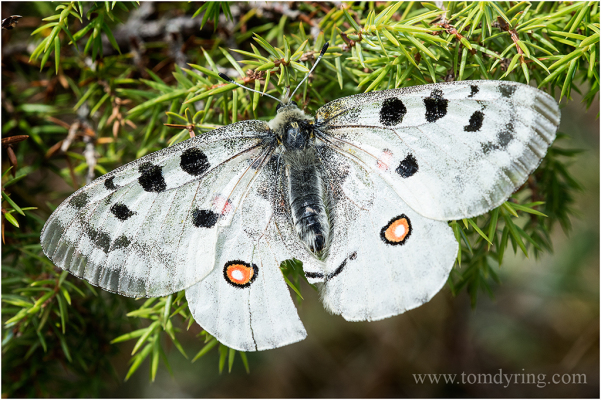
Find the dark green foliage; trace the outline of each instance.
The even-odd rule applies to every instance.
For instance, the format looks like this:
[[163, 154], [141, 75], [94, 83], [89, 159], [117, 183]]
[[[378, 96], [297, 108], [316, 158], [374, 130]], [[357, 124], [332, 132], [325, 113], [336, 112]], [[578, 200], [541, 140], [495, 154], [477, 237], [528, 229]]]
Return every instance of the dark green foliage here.
[[216, 29], [221, 11], [222, 10], [223, 14], [231, 21], [232, 17], [229, 3], [225, 2], [206, 2], [193, 14], [193, 18], [199, 15], [203, 14], [201, 25], [201, 29], [204, 27], [207, 21], [212, 20], [215, 29]]
[[[55, 205], [87, 181], [139, 157], [228, 123], [251, 118], [268, 119], [274, 114], [275, 102], [223, 82], [217, 75], [221, 71], [245, 85], [277, 97], [302, 80], [325, 42], [330, 41], [330, 48], [311, 79], [300, 88], [295, 100], [310, 113], [330, 100], [350, 94], [443, 81], [473, 79], [503, 79], [535, 83], [545, 91], [570, 100], [572, 91], [582, 92], [587, 108], [599, 92], [599, 2], [445, 2], [443, 11], [431, 3], [351, 3], [340, 6], [303, 2], [286, 5], [284, 12], [266, 4], [263, 11], [243, 3], [156, 4], [154, 15], [141, 12], [147, 4], [109, 2], [36, 3], [39, 27], [28, 30], [19, 25], [3, 38], [4, 44], [34, 43], [32, 54], [18, 49], [3, 53], [2, 136], [29, 135], [28, 140], [5, 146], [3, 172], [3, 253], [2, 276], [3, 366], [3, 394], [10, 396], [98, 396], [111, 366], [109, 360], [118, 347], [108, 344], [136, 339], [127, 380], [147, 358], [153, 380], [161, 358], [166, 363], [164, 344], [168, 341], [187, 357], [176, 336], [194, 323], [182, 292], [164, 298], [136, 301], [96, 290], [80, 280], [59, 272], [42, 253], [38, 238], [44, 222]], [[483, 216], [450, 223], [460, 244], [459, 260], [448, 281], [454, 294], [466, 287], [475, 306], [480, 290], [492, 295], [496, 272], [508, 250], [536, 256], [553, 248], [548, 234], [557, 221], [565, 231], [569, 230], [574, 192], [581, 187], [566, 169], [578, 152], [561, 148], [559, 138], [537, 171], [507, 203]], [[202, 331], [205, 343], [192, 362], [217, 346], [220, 353], [219, 370], [231, 369], [236, 353]], [[163, 29], [148, 37], [130, 30], [163, 19], [170, 28], [178, 16], [190, 19], [193, 31]], [[282, 264], [284, 275], [300, 301], [299, 282], [304, 278], [298, 262], [289, 261]], [[85, 391], [69, 392], [63, 368], [71, 379], [85, 380]], [[233, 23], [227, 28], [220, 28], [220, 14]], [[246, 354], [240, 353], [247, 371]]]

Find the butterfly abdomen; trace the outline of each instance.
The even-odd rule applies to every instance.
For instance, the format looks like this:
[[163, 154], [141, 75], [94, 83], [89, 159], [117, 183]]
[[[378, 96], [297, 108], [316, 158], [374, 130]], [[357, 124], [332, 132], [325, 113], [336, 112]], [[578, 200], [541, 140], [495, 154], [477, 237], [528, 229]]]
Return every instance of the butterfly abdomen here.
[[314, 149], [311, 147], [304, 150], [287, 151], [284, 156], [287, 171], [290, 207], [295, 228], [301, 240], [317, 257], [321, 258], [325, 255], [330, 235], [330, 226], [327, 207], [328, 203], [323, 180], [320, 173], [319, 162]]

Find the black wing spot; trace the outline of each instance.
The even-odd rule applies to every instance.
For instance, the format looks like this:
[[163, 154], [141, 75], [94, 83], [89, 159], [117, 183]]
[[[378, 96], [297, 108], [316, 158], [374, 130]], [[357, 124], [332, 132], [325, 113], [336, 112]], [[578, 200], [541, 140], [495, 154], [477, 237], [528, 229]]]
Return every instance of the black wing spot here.
[[506, 123], [505, 129], [499, 132], [498, 132], [497, 136], [498, 140], [498, 143], [501, 148], [505, 149], [514, 137], [513, 133], [514, 131], [514, 127], [512, 123], [508, 123], [507, 125]]
[[146, 162], [139, 166], [139, 171], [141, 175], [138, 180], [143, 189], [148, 192], [161, 192], [166, 190], [166, 184], [164, 178], [162, 174], [162, 167], [154, 165], [150, 162]]
[[469, 125], [464, 126], [464, 131], [469, 132], [475, 132], [480, 130], [482, 126], [483, 122], [484, 114], [480, 111], [475, 111], [470, 118], [469, 123]]
[[326, 280], [329, 280], [340, 274], [346, 266], [348, 258], [347, 258], [339, 265], [335, 271], [327, 275]]
[[402, 122], [403, 118], [407, 112], [407, 108], [400, 99], [395, 97], [384, 100], [382, 107], [380, 111], [380, 121], [382, 125], [389, 126], [393, 126], [398, 124]]
[[483, 143], [481, 144], [482, 150], [484, 154], [488, 154], [493, 150], [498, 150], [499, 148], [499, 146], [489, 141], [490, 142]]
[[124, 235], [120, 235], [113, 243], [112, 246], [112, 250], [118, 250], [116, 249], [126, 248], [131, 244], [131, 240]]
[[111, 239], [109, 234], [100, 230], [97, 230], [91, 227], [89, 227], [86, 232], [87, 235], [95, 246], [103, 250], [104, 253], [108, 253], [110, 247]]
[[104, 181], [104, 185], [107, 190], [114, 190], [118, 188], [119, 187], [114, 184], [114, 176], [112, 176]]
[[111, 213], [120, 220], [124, 221], [132, 216], [137, 213], [132, 211], [124, 204], [120, 203], [115, 203], [110, 209]]
[[502, 84], [498, 87], [500, 94], [504, 97], [510, 98], [515, 92], [517, 88], [518, 87], [514, 85]]
[[395, 170], [401, 177], [406, 178], [413, 176], [419, 169], [416, 158], [412, 154], [408, 154], [405, 159], [400, 162], [399, 166]]
[[472, 97], [479, 92], [479, 89], [477, 85], [470, 85], [471, 92], [469, 96], [467, 97]]
[[426, 108], [426, 112], [425, 117], [428, 122], [434, 122], [443, 117], [447, 114], [448, 101], [442, 97], [442, 91], [438, 89], [434, 89], [431, 93], [430, 97], [424, 99], [424, 103]]
[[[349, 256], [337, 267], [335, 271], [325, 276], [325, 282], [337, 276], [343, 271], [346, 266], [348, 261], [356, 260], [357, 256], [357, 252], [355, 250], [353, 253], [349, 254]], [[324, 274], [317, 272], [305, 272], [305, 276], [308, 278], [324, 278]]]
[[207, 210], [195, 209], [192, 214], [193, 223], [196, 227], [211, 228], [216, 224], [220, 214], [215, 213], [211, 210]]
[[80, 209], [84, 207], [88, 204], [89, 200], [89, 196], [88, 194], [84, 192], [80, 192], [80, 193], [71, 198], [69, 204], [76, 208]]
[[190, 148], [183, 152], [181, 156], [180, 167], [186, 172], [191, 175], [197, 176], [202, 174], [207, 171], [210, 166], [207, 156], [198, 148]]
[[497, 143], [490, 142], [482, 143], [481, 145], [483, 153], [486, 154], [490, 153], [490, 151], [495, 150], [506, 149], [508, 145], [514, 138], [514, 133], [515, 129], [513, 124], [511, 123], [506, 124], [503, 130], [499, 131], [497, 134]]

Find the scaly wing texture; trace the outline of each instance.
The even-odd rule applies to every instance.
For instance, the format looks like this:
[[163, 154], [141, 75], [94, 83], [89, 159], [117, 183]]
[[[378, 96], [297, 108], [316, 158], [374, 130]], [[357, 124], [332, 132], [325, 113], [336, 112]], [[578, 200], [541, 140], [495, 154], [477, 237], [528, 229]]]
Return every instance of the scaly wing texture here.
[[148, 155], [106, 174], [74, 193], [57, 208], [45, 224], [41, 237], [43, 251], [56, 265], [89, 282], [106, 290], [133, 297], [163, 296], [188, 287], [205, 277], [213, 268], [218, 230], [230, 223], [240, 199], [245, 179], [268, 154], [270, 150], [265, 144], [270, 133], [268, 125], [260, 121], [245, 121], [215, 130], [166, 149]]
[[271, 163], [259, 172], [255, 180], [248, 185], [248, 190], [240, 210], [236, 213], [230, 226], [224, 229], [219, 235], [215, 257], [215, 269], [208, 277], [186, 290], [186, 297], [192, 314], [199, 325], [227, 346], [240, 351], [253, 351], [271, 349], [299, 341], [306, 337], [306, 333], [296, 311], [280, 269], [280, 262], [291, 257], [275, 223], [274, 203], [283, 196], [278, 184], [277, 161], [274, 157]]
[[326, 172], [326, 179], [332, 193], [333, 237], [324, 273], [307, 272], [308, 279], [313, 282], [324, 282], [322, 296], [325, 307], [335, 314], [340, 314], [349, 321], [378, 320], [402, 313], [429, 301], [445, 284], [456, 257], [458, 246], [451, 228], [444, 222], [425, 218], [409, 207], [377, 173], [370, 173], [346, 156], [327, 146], [318, 146], [318, 152]]
[[320, 136], [336, 148], [346, 152], [370, 170], [379, 173], [386, 180], [411, 208], [426, 217], [439, 220], [453, 220], [479, 215], [500, 205], [525, 182], [528, 176], [539, 164], [554, 139], [560, 118], [559, 108], [555, 100], [546, 93], [524, 84], [498, 81], [466, 81], [462, 82], [443, 83], [374, 92], [347, 97], [330, 102], [317, 111], [315, 127], [322, 132]]

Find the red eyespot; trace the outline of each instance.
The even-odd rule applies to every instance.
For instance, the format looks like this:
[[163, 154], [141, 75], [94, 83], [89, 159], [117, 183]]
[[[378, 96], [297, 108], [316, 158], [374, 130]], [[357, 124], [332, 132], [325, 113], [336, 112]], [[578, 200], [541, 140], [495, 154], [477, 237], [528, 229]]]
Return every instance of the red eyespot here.
[[213, 208], [217, 214], [226, 215], [230, 212], [232, 208], [232, 204], [231, 200], [227, 199], [224, 196], [218, 195], [213, 199]]
[[377, 166], [380, 170], [387, 171], [392, 160], [393, 153], [388, 149], [384, 149], [382, 153], [377, 161]]

